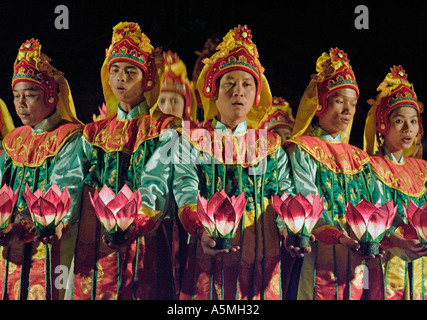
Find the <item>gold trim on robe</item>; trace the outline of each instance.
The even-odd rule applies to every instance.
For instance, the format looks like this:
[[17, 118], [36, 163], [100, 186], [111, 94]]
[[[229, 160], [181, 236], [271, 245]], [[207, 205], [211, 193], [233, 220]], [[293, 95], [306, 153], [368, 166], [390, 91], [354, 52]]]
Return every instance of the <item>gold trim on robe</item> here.
[[369, 156], [367, 153], [360, 149], [347, 143], [327, 141], [317, 137], [308, 135], [295, 138], [292, 138], [287, 141], [287, 145], [293, 143], [300, 146], [302, 148], [312, 157], [317, 161], [322, 163], [328, 167], [328, 169], [335, 173], [342, 173], [352, 175], [356, 174], [362, 171], [364, 167], [369, 161]]
[[122, 151], [128, 153], [135, 153], [140, 144], [147, 140], [151, 140], [160, 136], [163, 130], [175, 128], [179, 119], [173, 116], [167, 115], [162, 115], [155, 121], [149, 114], [130, 120], [118, 119], [116, 116], [88, 124], [85, 126], [83, 134], [86, 141], [92, 145], [102, 148], [106, 152]]
[[372, 156], [369, 162], [374, 173], [384, 184], [393, 189], [395, 189], [411, 197], [418, 198], [426, 192], [425, 184], [427, 180], [427, 162], [423, 160], [409, 157], [404, 157], [404, 163], [397, 163], [384, 158], [380, 156]]
[[22, 126], [15, 129], [8, 134], [3, 143], [4, 149], [6, 152], [12, 159], [14, 165], [21, 167], [25, 166], [30, 167], [38, 167], [42, 165], [46, 159], [46, 158], [55, 156], [70, 137], [75, 133], [83, 130], [83, 125], [70, 122], [63, 120], [52, 129], [42, 133], [34, 134], [30, 126]]

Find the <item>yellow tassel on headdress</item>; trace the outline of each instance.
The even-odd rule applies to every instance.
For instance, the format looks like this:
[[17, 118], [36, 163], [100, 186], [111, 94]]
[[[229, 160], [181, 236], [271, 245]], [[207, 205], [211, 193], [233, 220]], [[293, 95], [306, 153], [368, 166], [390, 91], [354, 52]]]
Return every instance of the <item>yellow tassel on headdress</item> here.
[[1, 123], [1, 130], [2, 138], [4, 139], [8, 133], [12, 131], [15, 127], [13, 121], [13, 120], [6, 105], [2, 99], [0, 99], [0, 103]]

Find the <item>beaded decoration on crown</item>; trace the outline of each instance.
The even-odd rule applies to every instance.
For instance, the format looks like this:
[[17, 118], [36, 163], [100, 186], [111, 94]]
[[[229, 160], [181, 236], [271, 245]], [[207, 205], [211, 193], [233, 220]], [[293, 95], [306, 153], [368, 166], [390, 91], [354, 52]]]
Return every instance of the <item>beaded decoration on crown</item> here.
[[14, 88], [15, 84], [22, 81], [33, 83], [40, 87], [44, 91], [45, 95], [44, 99], [45, 103], [48, 107], [55, 107], [58, 102], [58, 86], [55, 80], [55, 76], [61, 76], [64, 74], [49, 64], [51, 59], [46, 55], [41, 52], [41, 45], [38, 40], [33, 39], [25, 41], [21, 46], [14, 64], [14, 72], [12, 80], [12, 88]]
[[286, 126], [292, 131], [295, 121], [295, 119], [292, 113], [292, 109], [287, 101], [281, 97], [273, 97], [272, 106], [268, 108], [267, 112], [260, 124], [259, 128], [262, 128], [270, 130], [277, 127]]
[[185, 106], [184, 111], [187, 118], [190, 119], [193, 100], [190, 86], [190, 82], [188, 78], [186, 68], [183, 62], [176, 53], [173, 53], [170, 51], [163, 53], [165, 64], [165, 72], [164, 79], [162, 85], [161, 91], [171, 91], [180, 94], [184, 97], [185, 102]]
[[[408, 76], [403, 68], [400, 66], [393, 66], [383, 81], [376, 90], [381, 92], [377, 96], [376, 100], [372, 99], [368, 100], [369, 105], [376, 105], [376, 117], [377, 131], [381, 134], [385, 134], [389, 131], [390, 125], [388, 117], [392, 110], [402, 106], [411, 106], [415, 108], [420, 116], [420, 109], [417, 97], [412, 84], [407, 80]], [[421, 121], [419, 121], [421, 127]]]
[[218, 51], [210, 58], [205, 58], [202, 62], [210, 66], [206, 74], [202, 92], [205, 97], [210, 98], [213, 96], [216, 90], [216, 81], [221, 75], [234, 70], [241, 70], [246, 71], [254, 76], [257, 86], [257, 93], [256, 104], [260, 103], [259, 102], [261, 90], [261, 76], [264, 72], [264, 68], [260, 64], [258, 51], [256, 46], [252, 41], [252, 36], [251, 31], [245, 24], [242, 28], [240, 24], [239, 26], [229, 31], [224, 37], [222, 42], [216, 48]]
[[113, 28], [112, 45], [106, 50], [106, 54], [108, 61], [108, 71], [114, 62], [127, 62], [140, 68], [144, 73], [144, 90], [149, 91], [154, 88], [155, 84], [156, 68], [154, 61], [154, 47], [150, 44], [150, 40], [141, 30], [137, 23], [121, 22]]
[[329, 54], [325, 53], [317, 60], [317, 65], [316, 70], [319, 74], [312, 75], [312, 79], [317, 81], [317, 86], [319, 102], [319, 108], [316, 112], [316, 116], [321, 116], [326, 112], [327, 106], [327, 99], [335, 91], [345, 88], [350, 88], [355, 90], [359, 97], [359, 91], [355, 76], [346, 53], [344, 51], [337, 48], [331, 48]]

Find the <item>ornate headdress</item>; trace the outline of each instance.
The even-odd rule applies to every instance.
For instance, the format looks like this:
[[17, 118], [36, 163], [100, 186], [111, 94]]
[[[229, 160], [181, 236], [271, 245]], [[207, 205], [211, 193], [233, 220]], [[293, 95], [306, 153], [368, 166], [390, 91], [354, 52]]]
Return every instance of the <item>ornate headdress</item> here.
[[56, 106], [63, 118], [72, 122], [80, 123], [76, 115], [75, 108], [70, 89], [67, 81], [64, 77], [62, 72], [59, 71], [50, 64], [51, 59], [41, 51], [41, 45], [38, 40], [31, 39], [22, 44], [19, 50], [14, 66], [14, 72], [12, 80], [12, 90], [17, 83], [22, 81], [32, 83], [40, 87], [44, 92], [44, 101], [46, 106], [52, 108]]
[[[293, 136], [298, 137], [306, 134], [312, 130], [311, 123], [314, 116], [322, 116], [327, 111], [327, 98], [340, 89], [349, 88], [354, 89], [359, 98], [359, 91], [355, 76], [346, 53], [338, 48], [331, 48], [329, 53], [323, 53], [318, 59], [316, 65], [317, 74], [311, 75], [311, 80], [300, 102], [293, 132]], [[352, 121], [348, 126], [346, 132], [341, 133], [343, 142], [348, 142], [349, 140], [352, 125]]]
[[175, 92], [183, 96], [185, 102], [184, 111], [184, 119], [190, 119], [194, 121], [196, 120], [196, 111], [197, 113], [196, 99], [193, 92], [190, 80], [188, 78], [186, 67], [184, 63], [177, 54], [170, 51], [163, 53], [165, 64], [165, 72], [161, 90], [161, 92], [166, 91], [170, 91]]
[[415, 108], [418, 114], [420, 127], [422, 130], [422, 122], [420, 116], [421, 112], [418, 100], [412, 84], [408, 82], [406, 73], [402, 66], [393, 66], [388, 73], [376, 90], [380, 92], [375, 99], [368, 100], [368, 102], [371, 106], [366, 120], [364, 140], [364, 149], [371, 155], [376, 153], [379, 150], [377, 133], [384, 135], [389, 131], [390, 127], [389, 115], [396, 108], [404, 106], [411, 106]]
[[197, 81], [197, 89], [200, 93], [205, 115], [205, 121], [214, 118], [217, 113], [217, 109], [213, 99], [216, 89], [216, 80], [226, 73], [235, 70], [242, 70], [247, 72], [254, 76], [257, 87], [255, 106], [253, 107], [248, 115], [249, 118], [259, 123], [266, 110], [271, 104], [272, 97], [268, 83], [264, 75], [264, 69], [260, 64], [258, 51], [256, 46], [252, 41], [252, 36], [251, 32], [246, 25], [244, 26], [239, 25], [238, 27], [230, 30], [225, 36], [220, 44], [216, 48], [218, 51], [210, 58], [203, 59], [205, 65]]
[[280, 97], [273, 97], [272, 106], [268, 108], [267, 112], [259, 125], [259, 129], [263, 128], [269, 130], [271, 130], [277, 127], [281, 127], [283, 126], [287, 127], [292, 131], [295, 121], [289, 103]]
[[163, 65], [163, 58], [160, 53], [161, 49], [156, 49], [150, 44], [150, 40], [141, 30], [138, 23], [120, 22], [113, 29], [112, 43], [106, 51], [106, 56], [101, 71], [101, 78], [107, 110], [107, 117], [110, 117], [117, 113], [117, 108], [118, 102], [111, 90], [108, 83], [109, 71], [112, 64], [116, 62], [126, 62], [136, 66], [141, 69], [144, 73], [143, 83], [144, 95], [149, 106], [153, 106], [157, 99], [160, 91], [161, 79], [164, 68]]

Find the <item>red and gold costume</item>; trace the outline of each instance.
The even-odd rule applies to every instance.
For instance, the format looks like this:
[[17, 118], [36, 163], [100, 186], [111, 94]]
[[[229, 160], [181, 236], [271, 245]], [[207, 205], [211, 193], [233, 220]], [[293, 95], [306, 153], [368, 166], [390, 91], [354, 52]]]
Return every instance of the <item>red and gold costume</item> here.
[[[388, 150], [383, 137], [390, 131], [390, 121], [389, 116], [392, 111], [400, 107], [412, 107], [417, 111], [420, 130], [422, 130], [421, 112], [418, 100], [412, 85], [408, 82], [406, 73], [401, 66], [394, 66], [387, 75], [378, 88], [379, 93], [376, 98], [368, 101], [372, 106], [369, 111], [365, 126], [364, 145], [365, 150], [371, 155], [370, 163], [374, 177], [374, 200], [382, 202], [393, 200], [398, 207], [392, 227], [388, 232], [389, 236], [393, 232], [406, 239], [418, 239], [415, 229], [409, 225], [405, 217], [404, 210], [408, 205], [410, 201], [414, 201], [419, 207], [427, 201], [426, 191], [427, 173], [427, 162], [421, 159], [405, 156], [405, 149], [401, 159], [396, 159], [394, 155]], [[382, 286], [383, 290], [379, 290], [375, 298], [391, 300], [426, 299], [426, 289], [427, 269], [425, 265], [427, 261], [425, 257], [419, 258], [397, 247], [386, 238], [383, 242], [383, 246], [388, 249], [381, 262], [384, 276]]]
[[[106, 246], [101, 238], [104, 233], [87, 196], [84, 201], [76, 256], [74, 290], [74, 299], [125, 299], [173, 299], [175, 292], [171, 261], [171, 240], [172, 217], [167, 216], [166, 212], [172, 194], [168, 189], [171, 172], [170, 166], [162, 165], [160, 148], [169, 141], [170, 137], [166, 132], [180, 124], [180, 120], [172, 116], [162, 114], [157, 110], [149, 110], [154, 108], [160, 91], [164, 63], [159, 51], [153, 48], [147, 36], [142, 33], [138, 24], [123, 22], [114, 27], [113, 38], [101, 71], [101, 75], [106, 105], [106, 118], [89, 124], [85, 126], [83, 148], [90, 164], [90, 168], [85, 180], [85, 186], [99, 190], [106, 184], [117, 194], [125, 183], [132, 191], [140, 190], [142, 198], [142, 205], [134, 222], [136, 238], [117, 251]], [[116, 62], [125, 62], [133, 64], [143, 71], [144, 100], [127, 113], [122, 110], [108, 83], [109, 67]], [[161, 168], [151, 175], [145, 171], [147, 167]]]
[[[346, 130], [334, 137], [318, 126], [311, 124], [314, 116], [322, 117], [328, 109], [328, 97], [338, 90], [345, 88], [353, 89], [359, 96], [359, 91], [355, 77], [346, 53], [336, 48], [324, 53], [317, 61], [316, 73], [312, 78], [302, 98], [298, 109], [292, 138], [287, 143], [296, 190], [304, 195], [311, 193], [324, 197], [324, 213], [313, 231], [317, 241], [312, 246], [312, 252], [304, 256], [298, 282], [291, 285], [298, 288], [297, 299], [308, 300], [333, 300], [362, 299], [367, 284], [364, 275], [366, 268], [362, 259], [351, 253], [338, 242], [342, 234], [352, 235], [345, 218], [345, 209], [348, 202], [356, 204], [363, 199], [371, 199], [371, 175], [368, 153], [348, 144], [352, 123], [348, 125]], [[369, 270], [369, 280], [374, 282], [381, 278], [380, 270]]]
[[[3, 184], [9, 185], [15, 190], [19, 189], [19, 194], [10, 223], [20, 223], [25, 229], [19, 238], [8, 247], [1, 249], [0, 267], [2, 294], [2, 299], [63, 299], [69, 278], [66, 277], [60, 281], [61, 285], [54, 285], [58, 274], [54, 273], [58, 266], [65, 268], [68, 276], [71, 268], [78, 222], [84, 174], [81, 138], [83, 126], [77, 118], [69, 86], [63, 74], [50, 65], [50, 58], [41, 52], [41, 46], [37, 40], [31, 39], [22, 44], [15, 62], [12, 89], [18, 81], [29, 82], [43, 89], [45, 107], [52, 109], [52, 114], [33, 127], [26, 125], [12, 130], [3, 140], [4, 151], [0, 159], [0, 174]], [[33, 225], [24, 196], [24, 189], [27, 184], [32, 191], [39, 189], [44, 193], [54, 182], [62, 191], [67, 185], [71, 198], [71, 208], [62, 221], [64, 225], [63, 234], [60, 240], [51, 245], [33, 242], [34, 232], [30, 230]]]
[[[252, 35], [247, 26], [240, 26], [229, 31], [213, 56], [204, 60], [205, 65], [197, 82], [197, 87], [204, 108], [205, 122], [203, 128], [192, 130], [182, 129], [182, 142], [176, 150], [175, 166], [173, 191], [179, 208], [179, 217], [184, 227], [192, 237], [189, 246], [187, 265], [185, 269], [180, 299], [196, 299], [201, 300], [214, 299], [281, 299], [287, 281], [282, 276], [281, 268], [288, 268], [287, 262], [281, 263], [281, 236], [276, 221], [277, 216], [269, 201], [273, 195], [293, 192], [286, 153], [280, 146], [280, 140], [276, 134], [268, 133], [264, 130], [248, 130], [248, 121], [241, 122], [232, 132], [214, 116], [219, 113], [212, 95], [217, 91], [217, 79], [228, 72], [235, 70], [242, 70], [252, 74], [257, 85], [256, 102], [246, 118], [258, 124], [271, 104], [271, 95], [264, 71], [258, 59], [258, 51], [252, 41]], [[238, 230], [232, 241], [234, 245], [240, 245], [240, 251], [215, 257], [203, 253], [199, 237], [203, 227], [197, 215], [197, 205], [198, 193], [206, 199], [211, 199], [214, 194], [223, 191], [230, 197], [244, 193], [248, 201]]]

